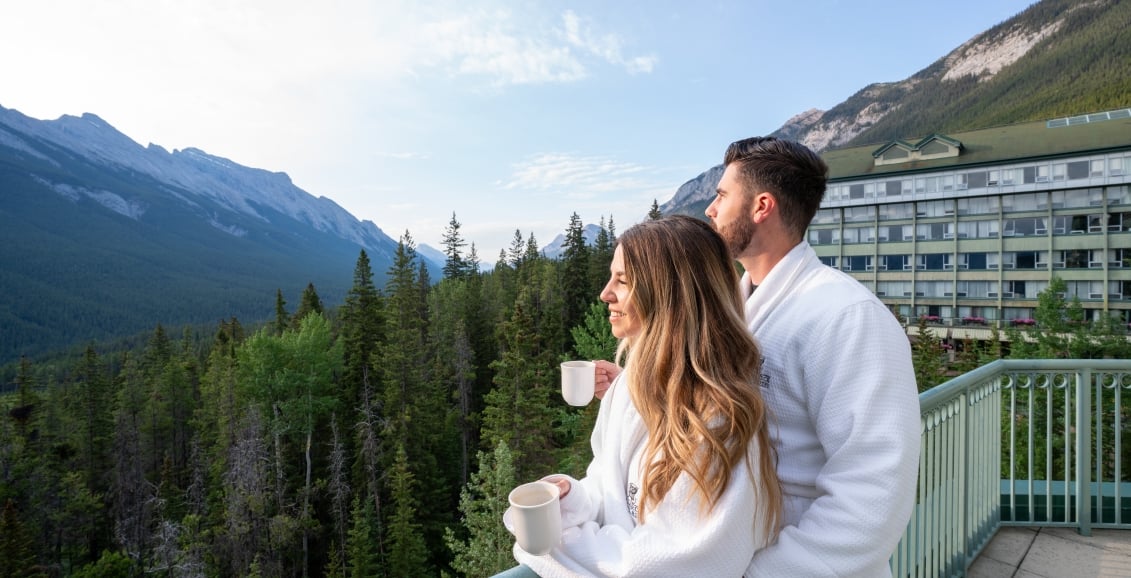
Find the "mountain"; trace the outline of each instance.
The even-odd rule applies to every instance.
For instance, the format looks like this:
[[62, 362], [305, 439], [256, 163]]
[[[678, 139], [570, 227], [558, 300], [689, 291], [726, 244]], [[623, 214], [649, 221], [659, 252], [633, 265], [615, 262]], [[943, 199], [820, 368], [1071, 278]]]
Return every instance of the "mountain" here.
[[[565, 233], [561, 233], [554, 238], [550, 243], [543, 247], [541, 251], [543, 255], [550, 259], [557, 259], [564, 255], [566, 235]], [[588, 224], [583, 226], [582, 231], [582, 235], [585, 241], [586, 245], [593, 245], [601, 229], [600, 225]]]
[[154, 144], [144, 148], [95, 115], [67, 116], [44, 122], [0, 106], [0, 363], [66, 346], [152, 329], [157, 322], [170, 327], [213, 322], [234, 316], [248, 324], [273, 317], [276, 291], [280, 289], [293, 310], [303, 289], [311, 282], [327, 306], [340, 302], [352, 284], [352, 272], [361, 249], [367, 251], [377, 285], [382, 285], [397, 243], [369, 221], [360, 221], [327, 197], [315, 197], [295, 186], [286, 174], [251, 168], [194, 148], [170, 152]]
[[[772, 135], [799, 141], [819, 152], [840, 147], [885, 143], [895, 139], [913, 140], [934, 133], [949, 133], [1128, 107], [1131, 103], [1131, 2], [1116, 0], [1044, 0], [967, 41], [927, 67], [903, 81], [870, 84], [828, 111], [808, 110], [791, 118]], [[715, 166], [684, 184], [670, 201], [661, 206], [661, 212], [702, 215], [721, 175], [721, 166]], [[892, 50], [914, 49], [913, 43], [892, 43]]]

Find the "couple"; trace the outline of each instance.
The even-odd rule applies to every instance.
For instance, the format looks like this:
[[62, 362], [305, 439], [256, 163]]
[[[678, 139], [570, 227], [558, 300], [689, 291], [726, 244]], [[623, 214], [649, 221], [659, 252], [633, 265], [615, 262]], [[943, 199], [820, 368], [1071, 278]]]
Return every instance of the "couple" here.
[[[691, 217], [670, 217], [638, 224], [621, 235], [601, 299], [609, 304], [611, 329], [620, 340], [617, 357], [625, 367], [598, 361], [597, 380], [601, 405], [592, 438], [594, 457], [583, 480], [549, 475], [562, 491], [563, 542], [547, 556], [535, 557], [514, 546], [516, 559], [542, 576], [747, 576], [752, 577], [889, 576], [888, 559], [905, 528], [914, 500], [919, 448], [919, 410], [908, 340], [892, 314], [869, 290], [848, 276], [821, 264], [803, 237], [826, 187], [827, 167], [818, 155], [798, 143], [772, 138], [750, 138], [730, 145], [716, 197], [706, 211], [715, 229]], [[746, 271], [739, 280], [731, 259], [739, 261]]]

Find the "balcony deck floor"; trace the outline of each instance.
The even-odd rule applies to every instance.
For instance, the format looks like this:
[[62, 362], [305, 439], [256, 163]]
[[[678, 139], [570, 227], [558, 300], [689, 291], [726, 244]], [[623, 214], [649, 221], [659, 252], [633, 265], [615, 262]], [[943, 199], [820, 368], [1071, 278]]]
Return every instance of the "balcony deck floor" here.
[[966, 573], [968, 578], [1131, 578], [1131, 530], [1093, 529], [1092, 536], [1083, 536], [1069, 528], [1037, 528], [1005, 527], [1000, 529]]

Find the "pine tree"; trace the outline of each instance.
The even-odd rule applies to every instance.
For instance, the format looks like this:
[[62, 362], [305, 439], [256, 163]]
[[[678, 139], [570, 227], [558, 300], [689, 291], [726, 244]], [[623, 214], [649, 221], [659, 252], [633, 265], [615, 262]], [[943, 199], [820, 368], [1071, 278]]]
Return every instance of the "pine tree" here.
[[351, 512], [352, 525], [350, 529], [347, 546], [349, 575], [353, 578], [369, 578], [380, 575], [380, 560], [377, 549], [378, 539], [378, 533], [376, 529], [376, 516], [372, 500], [362, 500], [359, 495], [354, 496]]
[[391, 495], [393, 512], [389, 523], [387, 543], [389, 547], [388, 564], [390, 576], [402, 576], [427, 575], [431, 573], [427, 563], [428, 554], [420, 524], [416, 519], [418, 504], [415, 495], [416, 484], [403, 446], [398, 445], [392, 473], [392, 482]]
[[942, 382], [944, 378], [943, 356], [944, 352], [941, 339], [932, 332], [928, 326], [926, 316], [920, 316], [917, 325], [918, 332], [912, 343], [912, 356], [918, 390], [922, 392], [935, 386]]
[[291, 320], [291, 327], [296, 329], [300, 326], [303, 319], [308, 315], [315, 312], [320, 314], [324, 314], [324, 310], [322, 302], [312, 282], [308, 284], [302, 294], [299, 306]]
[[443, 234], [441, 242], [444, 247], [446, 259], [443, 269], [443, 276], [447, 279], [459, 279], [465, 277], [469, 270], [468, 265], [462, 253], [462, 249], [466, 244], [459, 231], [461, 225], [453, 211], [451, 219]]
[[572, 213], [566, 233], [562, 261], [562, 276], [561, 283], [565, 308], [563, 324], [567, 327], [572, 327], [580, 323], [583, 315], [589, 304], [595, 297], [591, 292], [589, 279], [590, 263], [590, 253], [584, 235], [583, 223], [577, 213]]
[[461, 532], [449, 528], [445, 536], [445, 542], [454, 555], [452, 567], [464, 576], [492, 576], [514, 566], [512, 553], [513, 538], [501, 522], [504, 513], [508, 506], [508, 493], [517, 485], [512, 455], [506, 443], [501, 442], [496, 445], [491, 453], [478, 452], [479, 471], [472, 475], [470, 483], [461, 491], [459, 509], [463, 516]]
[[22, 521], [13, 501], [8, 498], [0, 515], [0, 578], [22, 578], [33, 575], [36, 559], [34, 544]]
[[657, 220], [663, 217], [663, 215], [660, 210], [656, 199], [654, 199], [651, 207], [647, 215], [648, 220]]
[[609, 267], [612, 261], [615, 240], [607, 227], [605, 219], [601, 217], [599, 229], [589, 256], [589, 282], [588, 299], [590, 303], [599, 302], [599, 296], [609, 276]]
[[284, 330], [290, 326], [290, 320], [286, 308], [286, 302], [283, 297], [281, 289], [277, 289], [275, 308], [275, 318], [273, 327], [275, 335], [281, 335]]

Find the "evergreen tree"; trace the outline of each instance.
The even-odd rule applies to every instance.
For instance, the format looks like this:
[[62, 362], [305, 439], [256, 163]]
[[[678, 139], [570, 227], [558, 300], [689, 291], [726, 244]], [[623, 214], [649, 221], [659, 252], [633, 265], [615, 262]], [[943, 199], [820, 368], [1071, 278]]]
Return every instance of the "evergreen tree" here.
[[286, 303], [282, 294], [281, 289], [277, 289], [275, 308], [275, 318], [273, 326], [276, 335], [281, 335], [284, 330], [291, 325], [288, 313], [285, 307]]
[[945, 379], [943, 359], [944, 351], [941, 338], [935, 335], [928, 326], [926, 316], [920, 316], [917, 325], [918, 332], [912, 343], [912, 356], [918, 390], [923, 392], [941, 383]]
[[13, 501], [9, 498], [0, 514], [0, 578], [22, 578], [38, 575], [35, 571], [36, 559], [34, 544], [22, 521]]
[[312, 282], [308, 284], [302, 294], [299, 306], [294, 315], [291, 321], [291, 326], [296, 329], [300, 326], [303, 319], [308, 315], [315, 312], [320, 314], [324, 314], [324, 310], [322, 302]]
[[465, 277], [470, 269], [462, 253], [462, 249], [466, 244], [459, 231], [461, 225], [453, 212], [451, 219], [443, 234], [441, 242], [444, 247], [446, 259], [443, 269], [443, 276], [447, 279], [459, 279]]
[[348, 536], [349, 568], [351, 578], [369, 578], [380, 575], [380, 561], [377, 549], [378, 540], [373, 502], [369, 500], [363, 500], [355, 494], [351, 511], [352, 525]]
[[566, 233], [562, 261], [562, 276], [561, 283], [565, 307], [563, 323], [567, 327], [572, 327], [580, 323], [585, 310], [594, 297], [591, 291], [589, 279], [590, 263], [590, 253], [584, 235], [583, 223], [577, 213], [572, 213]]
[[408, 462], [408, 457], [403, 446], [398, 445], [392, 475], [392, 504], [393, 512], [388, 528], [388, 538], [387, 543], [389, 547], [388, 564], [390, 575], [400, 576], [426, 575], [431, 573], [427, 563], [428, 554], [421, 531], [421, 525], [416, 520], [418, 504], [415, 495], [416, 484]]
[[656, 199], [654, 199], [651, 207], [647, 215], [648, 220], [657, 220], [663, 217], [663, 215], [660, 210]]
[[587, 299], [591, 302], [598, 302], [600, 293], [609, 277], [609, 267], [612, 261], [615, 240], [607, 227], [603, 216], [599, 225], [599, 229], [589, 256], [589, 287]]
[[459, 509], [463, 516], [462, 527], [459, 533], [452, 529], [447, 530], [445, 540], [454, 557], [452, 567], [464, 576], [489, 576], [497, 574], [514, 566], [512, 552], [513, 538], [500, 522], [508, 504], [508, 493], [517, 485], [512, 455], [506, 443], [502, 441], [496, 445], [491, 453], [478, 452], [479, 471], [472, 475], [470, 483], [461, 491]]
[[515, 271], [519, 268], [523, 261], [526, 250], [526, 246], [523, 239], [521, 231], [516, 228], [507, 256], [508, 263]]

